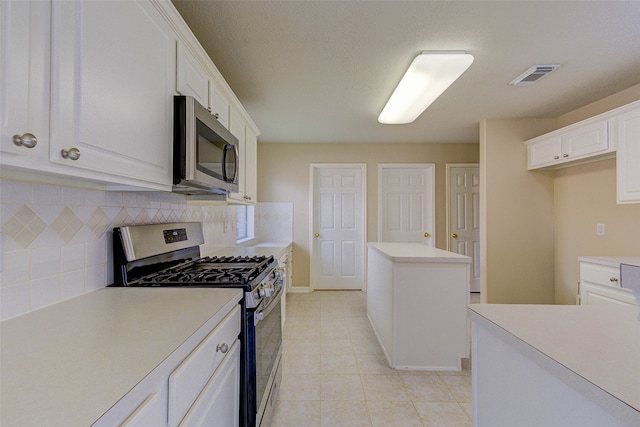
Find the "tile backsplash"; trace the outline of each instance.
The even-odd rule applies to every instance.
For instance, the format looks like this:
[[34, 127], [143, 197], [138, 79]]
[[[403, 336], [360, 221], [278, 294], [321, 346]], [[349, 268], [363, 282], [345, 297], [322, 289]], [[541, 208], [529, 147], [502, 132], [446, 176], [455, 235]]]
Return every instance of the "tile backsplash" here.
[[106, 286], [113, 282], [112, 247], [112, 229], [116, 226], [179, 221], [198, 221], [203, 223], [206, 244], [202, 248], [203, 253], [223, 247], [235, 246], [236, 226], [236, 207], [226, 205], [187, 201], [185, 196], [161, 192], [139, 192], [107, 191], [0, 179], [0, 321]]

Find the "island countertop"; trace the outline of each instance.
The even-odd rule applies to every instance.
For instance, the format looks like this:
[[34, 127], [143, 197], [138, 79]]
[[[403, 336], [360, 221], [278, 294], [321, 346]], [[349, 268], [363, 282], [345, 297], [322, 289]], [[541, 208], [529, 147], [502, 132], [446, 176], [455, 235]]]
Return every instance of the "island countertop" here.
[[449, 263], [471, 263], [470, 257], [417, 243], [387, 242], [371, 242], [367, 245], [392, 261], [397, 262], [426, 262]]
[[505, 331], [525, 346], [534, 348], [542, 358], [546, 356], [594, 386], [605, 399], [615, 398], [640, 418], [640, 324], [637, 307], [609, 306], [512, 305], [500, 304], [474, 304], [469, 306], [469, 315], [473, 321]]
[[105, 288], [5, 321], [1, 323], [1, 425], [90, 426], [208, 321], [220, 322], [224, 316], [243, 297], [239, 289], [175, 288]]

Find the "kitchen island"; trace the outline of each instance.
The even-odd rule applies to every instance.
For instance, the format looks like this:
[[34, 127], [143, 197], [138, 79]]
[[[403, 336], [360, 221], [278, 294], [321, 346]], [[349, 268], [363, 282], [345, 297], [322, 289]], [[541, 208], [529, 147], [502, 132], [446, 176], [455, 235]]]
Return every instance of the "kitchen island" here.
[[[235, 340], [240, 328], [238, 306], [243, 293], [238, 289], [116, 288], [104, 288], [0, 323], [1, 343], [0, 374], [1, 388], [0, 426], [69, 426], [120, 425], [126, 418], [130, 425], [166, 425], [170, 389], [168, 377], [206, 336], [233, 313], [237, 313], [237, 321], [227, 322]], [[150, 424], [148, 415], [155, 421]]]
[[471, 258], [465, 256], [415, 243], [382, 243], [368, 243], [367, 292], [367, 315], [382, 347], [390, 366], [397, 369], [428, 370], [461, 370], [462, 358], [469, 358], [469, 323], [467, 317], [467, 307], [469, 303]]
[[637, 307], [615, 306], [497, 305], [493, 304], [474, 304], [469, 307], [469, 316], [473, 322], [473, 425], [480, 427], [506, 426], [611, 427], [640, 425], [640, 324]]

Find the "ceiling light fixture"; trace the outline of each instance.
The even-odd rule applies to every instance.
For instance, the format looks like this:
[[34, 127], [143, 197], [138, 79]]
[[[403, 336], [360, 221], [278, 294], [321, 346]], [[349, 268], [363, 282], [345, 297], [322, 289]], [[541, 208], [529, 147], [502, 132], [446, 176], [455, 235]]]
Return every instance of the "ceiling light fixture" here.
[[388, 101], [378, 118], [379, 122], [385, 124], [404, 124], [411, 123], [457, 79], [462, 75], [473, 62], [473, 56], [463, 51], [422, 51], [413, 61]]

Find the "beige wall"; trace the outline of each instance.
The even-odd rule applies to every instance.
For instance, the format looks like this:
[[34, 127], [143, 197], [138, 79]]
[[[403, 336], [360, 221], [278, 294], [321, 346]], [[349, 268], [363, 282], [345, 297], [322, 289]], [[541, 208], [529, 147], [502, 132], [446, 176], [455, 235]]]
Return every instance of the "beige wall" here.
[[[483, 226], [482, 268], [483, 300], [490, 303], [542, 303], [575, 304], [578, 289], [579, 271], [578, 257], [583, 255], [622, 256], [640, 256], [640, 205], [617, 205], [616, 197], [615, 158], [552, 171], [540, 171], [530, 172], [526, 170], [526, 148], [523, 141], [558, 128], [563, 127], [640, 99], [640, 84], [626, 90], [553, 119], [523, 119], [483, 120], [480, 127], [481, 180], [483, 184], [481, 195], [481, 206]], [[606, 235], [602, 237], [595, 236], [596, 223], [606, 224]]]
[[546, 173], [534, 173], [527, 171], [527, 151], [523, 141], [552, 130], [554, 125], [554, 119], [494, 119], [481, 121], [480, 127], [481, 215], [481, 245], [482, 301], [490, 303], [554, 303], [554, 233], [553, 202], [553, 177]]
[[[622, 205], [616, 204], [615, 158], [582, 165], [555, 171], [555, 221], [556, 225], [555, 250], [555, 301], [559, 304], [575, 304], [578, 289], [579, 273], [578, 257], [591, 255], [614, 256], [640, 256], [640, 204]], [[640, 84], [624, 91], [557, 118], [557, 125], [561, 127], [607, 111], [640, 99]], [[606, 236], [596, 236], [596, 223], [603, 223], [606, 227]]]
[[298, 144], [258, 143], [258, 197], [261, 202], [294, 202], [294, 208], [294, 286], [309, 286], [309, 258], [310, 254], [309, 229], [309, 180], [311, 163], [367, 163], [367, 241], [377, 241], [377, 206], [378, 202], [377, 171], [378, 163], [436, 163], [436, 247], [446, 248], [446, 163], [477, 163], [479, 159], [478, 143], [460, 144]]

